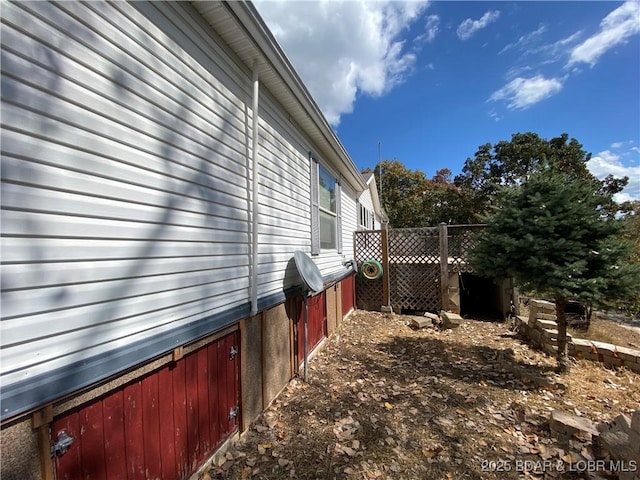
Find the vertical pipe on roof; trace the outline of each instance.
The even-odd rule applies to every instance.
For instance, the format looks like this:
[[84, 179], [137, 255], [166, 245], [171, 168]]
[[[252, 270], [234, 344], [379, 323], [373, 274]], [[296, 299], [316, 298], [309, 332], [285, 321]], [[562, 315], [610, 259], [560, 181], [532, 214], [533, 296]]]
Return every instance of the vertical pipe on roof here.
[[254, 63], [252, 71], [252, 82], [253, 86], [252, 97], [252, 198], [252, 242], [251, 255], [252, 259], [251, 274], [251, 311], [250, 315], [254, 317], [258, 312], [257, 300], [258, 294], [258, 256], [259, 234], [258, 230], [259, 224], [259, 200], [258, 196], [259, 182], [258, 136], [259, 116], [258, 112], [259, 100], [259, 85], [258, 64], [257, 59]]

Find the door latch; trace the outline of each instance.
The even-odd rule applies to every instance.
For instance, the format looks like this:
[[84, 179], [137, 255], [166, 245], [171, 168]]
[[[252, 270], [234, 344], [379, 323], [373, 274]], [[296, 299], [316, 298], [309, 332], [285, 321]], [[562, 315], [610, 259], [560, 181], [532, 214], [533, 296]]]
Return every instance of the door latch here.
[[235, 345], [231, 347], [229, 353], [229, 359], [232, 360], [236, 357], [238, 353], [238, 349]]
[[73, 437], [68, 435], [65, 430], [61, 430], [58, 434], [57, 441], [51, 445], [51, 454], [58, 457], [64, 455], [72, 445], [74, 441]]
[[240, 409], [236, 406], [230, 410], [228, 418], [229, 418], [229, 421], [231, 421], [238, 417]]

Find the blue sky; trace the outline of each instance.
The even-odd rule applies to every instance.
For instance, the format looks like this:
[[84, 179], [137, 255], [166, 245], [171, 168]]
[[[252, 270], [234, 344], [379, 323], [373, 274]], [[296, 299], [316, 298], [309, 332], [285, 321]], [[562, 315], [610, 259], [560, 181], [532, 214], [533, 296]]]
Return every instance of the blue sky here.
[[373, 166], [378, 162], [379, 145], [382, 159], [396, 159], [412, 170], [422, 170], [429, 177], [445, 166], [458, 175], [467, 157], [473, 157], [479, 145], [510, 139], [513, 133], [532, 131], [547, 139], [565, 132], [578, 140], [593, 156], [588, 168], [601, 179], [607, 174], [628, 175], [632, 180], [619, 199], [640, 199], [640, 1], [616, 2], [465, 2], [453, 1], [433, 2], [305, 0], [301, 1], [256, 0], [256, 6], [359, 169]]

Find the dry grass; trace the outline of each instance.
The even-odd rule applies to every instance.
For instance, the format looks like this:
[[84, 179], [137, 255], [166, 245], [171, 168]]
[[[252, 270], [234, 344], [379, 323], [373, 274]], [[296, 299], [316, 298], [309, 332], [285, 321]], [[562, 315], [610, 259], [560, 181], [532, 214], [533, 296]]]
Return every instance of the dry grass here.
[[629, 348], [640, 349], [640, 329], [633, 330], [617, 322], [596, 316], [591, 321], [588, 330], [572, 329], [569, 332], [573, 337], [599, 341]]
[[[344, 321], [309, 365], [309, 383], [295, 379], [271, 406], [207, 474], [214, 478], [275, 480], [289, 478], [312, 479], [496, 479], [529, 477], [533, 472], [518, 471], [516, 462], [565, 462], [569, 451], [587, 455], [588, 445], [559, 446], [549, 434], [548, 420], [551, 411], [558, 409], [588, 418], [597, 423], [611, 420], [620, 413], [630, 413], [637, 408], [640, 395], [640, 376], [624, 369], [612, 370], [584, 361], [574, 363], [570, 376], [559, 377], [553, 373], [554, 360], [524, 344], [510, 333], [507, 324], [467, 320], [456, 330], [410, 329], [407, 317], [357, 311]], [[575, 478], [551, 470], [536, 478]], [[509, 466], [510, 471], [497, 471], [497, 465]]]

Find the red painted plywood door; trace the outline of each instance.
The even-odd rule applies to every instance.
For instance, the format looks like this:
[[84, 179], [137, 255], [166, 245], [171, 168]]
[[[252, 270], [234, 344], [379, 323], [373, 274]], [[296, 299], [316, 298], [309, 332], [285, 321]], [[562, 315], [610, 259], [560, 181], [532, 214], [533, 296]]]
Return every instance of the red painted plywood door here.
[[[327, 322], [325, 292], [320, 293], [320, 294], [307, 298], [307, 308], [308, 322], [307, 326], [308, 348], [309, 353], [326, 337], [327, 331]], [[300, 365], [304, 360], [304, 303], [301, 299], [299, 303], [298, 342], [298, 360]]]
[[51, 442], [55, 443], [65, 436], [73, 438], [73, 442], [66, 452], [55, 457], [56, 478], [66, 480], [103, 479], [134, 480], [141, 479], [181, 480], [188, 477], [231, 435], [238, 429], [239, 420], [239, 333], [233, 332], [140, 379], [125, 385], [54, 419]]
[[342, 280], [341, 284], [341, 288], [342, 296], [341, 294], [342, 306], [342, 315], [343, 317], [350, 311], [355, 307], [355, 286], [354, 275], [350, 275]]

